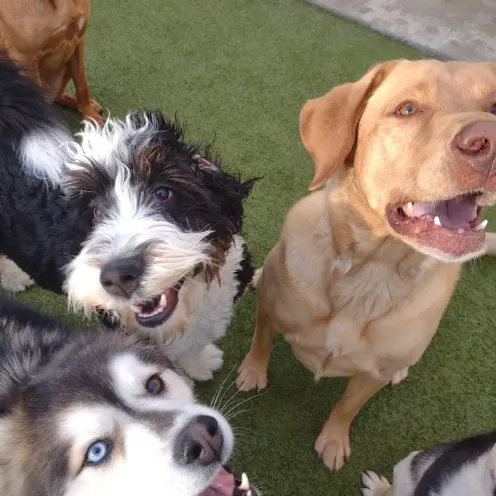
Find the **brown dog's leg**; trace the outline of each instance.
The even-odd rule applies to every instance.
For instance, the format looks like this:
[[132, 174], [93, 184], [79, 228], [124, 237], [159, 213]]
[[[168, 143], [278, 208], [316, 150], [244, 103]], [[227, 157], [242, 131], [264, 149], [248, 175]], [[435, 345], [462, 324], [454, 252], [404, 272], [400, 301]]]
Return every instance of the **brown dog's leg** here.
[[271, 353], [273, 340], [275, 333], [268, 313], [260, 306], [260, 299], [257, 302], [257, 309], [256, 326], [250, 350], [238, 370], [238, 376], [236, 382], [238, 389], [242, 391], [247, 391], [256, 388], [260, 390], [265, 388], [267, 384], [267, 371]]
[[[84, 118], [94, 119], [99, 124], [103, 124], [103, 119], [101, 115], [102, 107], [95, 101], [89, 98], [89, 91], [86, 78], [84, 63], [84, 42], [82, 39], [78, 44], [73, 54], [67, 64], [66, 73], [64, 76], [64, 84], [62, 86], [61, 91], [56, 100], [56, 103], [78, 109]], [[74, 82], [76, 96], [74, 97], [65, 93], [65, 88], [71, 77]]]
[[358, 374], [351, 377], [348, 381], [345, 392], [336, 404], [324, 426], [315, 444], [315, 449], [331, 472], [336, 472], [341, 468], [350, 456], [351, 452], [349, 437], [349, 430], [353, 420], [360, 410], [374, 394], [387, 385], [389, 381], [375, 379], [365, 374]]

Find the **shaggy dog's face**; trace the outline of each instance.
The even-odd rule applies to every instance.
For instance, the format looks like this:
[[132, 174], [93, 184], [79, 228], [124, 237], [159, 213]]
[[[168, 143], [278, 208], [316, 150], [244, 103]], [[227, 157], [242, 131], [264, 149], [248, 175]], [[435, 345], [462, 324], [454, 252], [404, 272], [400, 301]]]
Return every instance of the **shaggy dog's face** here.
[[66, 289], [73, 304], [88, 310], [102, 309], [117, 315], [125, 326], [161, 335], [181, 333], [191, 309], [191, 300], [188, 295], [199, 281], [213, 281], [235, 234], [240, 232], [243, 215], [242, 202], [251, 190], [252, 182], [241, 183], [238, 178], [227, 174], [209, 159], [198, 154], [198, 150], [184, 142], [180, 129], [157, 112], [145, 112], [144, 115], [132, 114], [123, 122], [110, 119], [102, 129], [86, 122], [81, 143], [73, 146], [70, 171], [62, 187], [69, 197], [86, 197], [94, 220], [92, 230], [78, 255], [67, 267]]

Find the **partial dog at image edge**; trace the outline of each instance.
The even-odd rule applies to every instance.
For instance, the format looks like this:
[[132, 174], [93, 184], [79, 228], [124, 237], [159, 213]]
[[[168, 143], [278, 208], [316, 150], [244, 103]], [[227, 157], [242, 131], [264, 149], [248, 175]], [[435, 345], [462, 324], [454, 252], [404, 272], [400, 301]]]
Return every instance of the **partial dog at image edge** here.
[[48, 290], [67, 294], [74, 309], [109, 314], [113, 323], [133, 332], [139, 332], [169, 346], [169, 355], [194, 380], [208, 380], [223, 364], [223, 353], [214, 343], [225, 335], [236, 303], [253, 277], [251, 257], [241, 233], [244, 215], [243, 203], [251, 191], [254, 180], [242, 181], [239, 176], [223, 170], [219, 161], [209, 157], [209, 153], [186, 141], [178, 124], [167, 119], [158, 111], [133, 112], [123, 120], [109, 118], [102, 128], [86, 120], [77, 142], [57, 118], [53, 107], [41, 98], [39, 87], [29, 79], [21, 77], [18, 68], [10, 60], [2, 59], [0, 65], [0, 252], [0, 276], [6, 288], [21, 288], [32, 280]]
[[287, 213], [280, 237], [256, 275], [257, 315], [251, 348], [238, 370], [237, 385], [240, 390], [265, 389], [274, 333], [280, 332], [291, 346], [295, 357], [314, 374], [316, 380], [326, 377], [349, 377], [346, 390], [333, 408], [313, 447], [331, 472], [339, 470], [351, 455], [349, 431], [354, 418], [369, 399], [388, 384], [397, 385], [407, 377], [409, 368], [418, 362], [433, 338], [459, 278], [462, 264], [486, 253], [484, 209], [496, 204], [496, 102], [496, 63], [390, 60], [372, 67], [359, 81], [340, 85], [323, 96], [307, 101], [300, 114], [300, 132], [303, 143], [314, 162], [315, 171], [310, 190], [321, 188], [298, 201]]
[[[90, 99], [84, 64], [84, 37], [90, 17], [90, 0], [24, 0], [20, 2], [0, 2], [0, 51], [5, 51], [10, 58], [23, 66], [25, 75], [30, 78], [45, 89], [44, 95], [47, 101], [77, 109], [84, 118], [90, 118], [99, 123], [103, 122], [100, 114], [102, 109], [98, 103]], [[67, 85], [72, 79], [75, 89], [75, 97], [66, 92]]]
[[362, 477], [363, 487], [362, 492], [363, 496], [494, 496], [496, 492], [496, 432], [492, 432], [465, 439], [459, 442], [441, 443], [427, 450], [412, 452], [395, 466], [392, 485], [383, 477], [371, 471], [363, 472]]
[[218, 410], [196, 403], [189, 381], [167, 356], [167, 346], [158, 346], [150, 339], [107, 330], [71, 329], [64, 323], [7, 298], [0, 297], [0, 459], [0, 493], [11, 496], [134, 496], [138, 494], [178, 496], [258, 496], [258, 489], [251, 487], [247, 476], [236, 477], [227, 466], [234, 444], [233, 432], [227, 420]]

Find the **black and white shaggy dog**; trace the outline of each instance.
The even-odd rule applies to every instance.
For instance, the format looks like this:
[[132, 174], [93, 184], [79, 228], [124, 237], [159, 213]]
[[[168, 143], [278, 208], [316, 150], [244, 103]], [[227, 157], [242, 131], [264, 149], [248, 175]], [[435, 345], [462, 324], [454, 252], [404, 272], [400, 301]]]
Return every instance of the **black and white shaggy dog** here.
[[234, 440], [232, 430], [227, 420], [219, 411], [196, 403], [189, 382], [169, 360], [165, 346], [150, 345], [148, 339], [115, 331], [82, 330], [75, 332], [62, 323], [8, 299], [0, 298], [0, 494], [12, 496], [164, 496], [257, 496], [257, 490], [251, 487], [245, 474], [239, 480], [225, 466], [231, 456]]
[[170, 356], [195, 380], [208, 380], [222, 364], [222, 351], [212, 344], [224, 335], [231, 318], [234, 304], [252, 278], [253, 272], [248, 251], [242, 237], [243, 201], [250, 193], [253, 181], [241, 182], [238, 177], [222, 171], [220, 166], [196, 147], [185, 142], [180, 128], [157, 111], [129, 114], [124, 120], [108, 119], [103, 128], [86, 121], [77, 142], [54, 115], [54, 110], [40, 98], [40, 89], [22, 77], [11, 62], [2, 59], [0, 63], [0, 253], [4, 255], [4, 278], [15, 284], [16, 265], [42, 287], [58, 292], [66, 291], [72, 305], [88, 312], [99, 311], [112, 315], [127, 329], [151, 335], [159, 342], [168, 343]]

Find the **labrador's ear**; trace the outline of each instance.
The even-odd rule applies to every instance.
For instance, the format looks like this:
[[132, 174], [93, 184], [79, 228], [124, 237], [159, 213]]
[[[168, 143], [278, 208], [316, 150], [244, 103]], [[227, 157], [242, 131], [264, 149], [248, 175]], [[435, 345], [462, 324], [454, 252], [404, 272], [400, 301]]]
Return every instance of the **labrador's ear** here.
[[352, 150], [355, 142], [357, 127], [369, 97], [381, 83], [396, 63], [396, 61], [389, 61], [375, 66], [371, 69], [358, 81], [337, 86], [325, 95], [319, 98], [308, 100], [303, 107], [300, 113], [300, 135], [306, 149], [314, 161], [315, 167], [314, 177], [309, 189], [314, 190], [324, 184], [332, 175], [338, 166], [343, 163], [348, 155]]

